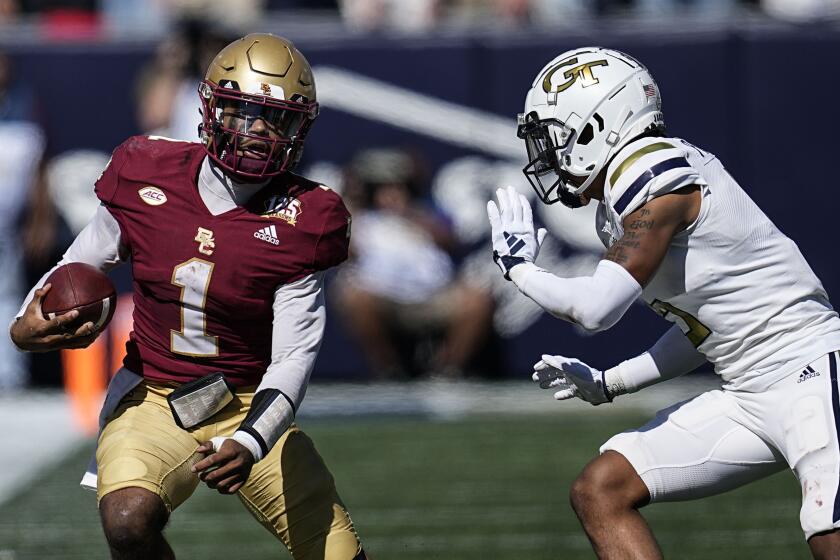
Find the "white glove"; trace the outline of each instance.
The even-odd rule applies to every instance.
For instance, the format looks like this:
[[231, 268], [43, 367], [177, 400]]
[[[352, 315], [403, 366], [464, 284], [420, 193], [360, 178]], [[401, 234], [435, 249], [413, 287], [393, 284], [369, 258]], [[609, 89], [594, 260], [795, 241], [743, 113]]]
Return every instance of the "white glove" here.
[[509, 272], [516, 265], [536, 260], [540, 247], [547, 233], [545, 229], [541, 228], [535, 232], [534, 228], [532, 210], [526, 197], [518, 193], [512, 186], [497, 189], [498, 208], [494, 201], [488, 201], [487, 206], [488, 217], [491, 225], [491, 238], [493, 246], [493, 259], [500, 268], [506, 279], [510, 280]]
[[534, 372], [532, 379], [544, 389], [555, 389], [554, 398], [558, 400], [565, 400], [573, 397], [577, 397], [594, 405], [612, 402], [612, 398], [607, 389], [604, 372], [591, 367], [577, 359], [560, 356], [542, 355], [542, 359], [534, 365]]

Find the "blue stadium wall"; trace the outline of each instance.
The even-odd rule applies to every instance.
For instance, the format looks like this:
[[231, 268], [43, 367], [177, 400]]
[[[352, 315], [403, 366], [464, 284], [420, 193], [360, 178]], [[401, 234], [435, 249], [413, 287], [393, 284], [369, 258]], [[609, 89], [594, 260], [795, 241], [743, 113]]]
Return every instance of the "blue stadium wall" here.
[[[630, 34], [600, 33], [551, 35], [526, 33], [511, 36], [433, 37], [404, 40], [384, 38], [296, 39], [313, 66], [337, 67], [447, 101], [512, 119], [521, 109], [524, 93], [538, 70], [557, 53], [576, 46], [594, 44], [620, 48], [647, 64], [660, 84], [669, 131], [715, 153], [776, 224], [797, 243], [835, 301], [840, 297], [840, 271], [834, 242], [839, 199], [837, 181], [840, 76], [836, 60], [840, 52], [840, 33], [820, 28], [741, 28], [703, 33]], [[135, 76], [142, 65], [151, 58], [154, 44], [114, 44], [100, 45], [5, 45], [20, 76], [33, 85], [41, 101], [52, 154], [75, 148], [111, 149], [137, 130], [133, 110]], [[581, 337], [573, 328], [546, 316], [504, 345], [508, 375], [525, 375], [542, 352], [576, 355], [605, 367], [645, 349], [668, 325], [648, 310], [635, 305], [626, 318], [608, 333]], [[432, 167], [478, 152], [325, 107], [307, 143], [307, 158], [343, 164], [358, 148], [371, 145], [414, 145], [424, 151]], [[331, 322], [316, 374], [321, 377], [348, 377], [364, 371], [359, 354], [335, 319]]]

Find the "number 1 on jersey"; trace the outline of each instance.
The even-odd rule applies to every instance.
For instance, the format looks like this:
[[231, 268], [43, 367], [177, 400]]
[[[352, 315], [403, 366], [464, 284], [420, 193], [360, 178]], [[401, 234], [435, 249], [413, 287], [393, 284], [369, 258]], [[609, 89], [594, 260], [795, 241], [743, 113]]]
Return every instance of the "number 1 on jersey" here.
[[214, 264], [199, 258], [193, 258], [174, 267], [171, 283], [181, 288], [181, 327], [180, 331], [171, 330], [171, 352], [179, 354], [200, 357], [219, 356], [218, 336], [211, 336], [206, 333], [206, 316], [204, 311], [206, 303], [206, 299]]

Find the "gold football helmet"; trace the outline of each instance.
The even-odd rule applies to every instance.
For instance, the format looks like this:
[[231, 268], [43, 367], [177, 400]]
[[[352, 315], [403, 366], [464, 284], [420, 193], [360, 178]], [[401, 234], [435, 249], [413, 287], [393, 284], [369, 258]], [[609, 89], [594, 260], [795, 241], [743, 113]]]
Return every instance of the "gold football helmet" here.
[[273, 176], [290, 169], [299, 161], [306, 133], [318, 114], [315, 85], [309, 63], [289, 40], [270, 34], [257, 33], [248, 35], [229, 44], [213, 59], [198, 90], [203, 106], [200, 136], [209, 156], [223, 168], [239, 177], [254, 180]]

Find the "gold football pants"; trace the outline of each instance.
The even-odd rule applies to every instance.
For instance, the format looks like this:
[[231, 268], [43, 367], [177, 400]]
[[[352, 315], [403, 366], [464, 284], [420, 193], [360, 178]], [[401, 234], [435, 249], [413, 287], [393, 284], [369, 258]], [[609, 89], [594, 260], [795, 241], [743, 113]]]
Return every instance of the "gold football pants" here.
[[[194, 452], [199, 444], [217, 436], [231, 436], [247, 415], [254, 393], [253, 388], [237, 389], [233, 402], [209, 420], [189, 430], [184, 430], [176, 425], [166, 399], [173, 388], [144, 381], [125, 397], [107, 422], [100, 436], [96, 453], [98, 464], [98, 499], [113, 491], [128, 487], [143, 487], [159, 496], [170, 513], [191, 495], [200, 481], [189, 469], [204, 456]], [[338, 495], [333, 478], [309, 437], [293, 425], [265, 457], [254, 466], [248, 480], [238, 493], [240, 499], [255, 518], [287, 546], [295, 560], [352, 560], [361, 548], [350, 518]]]

